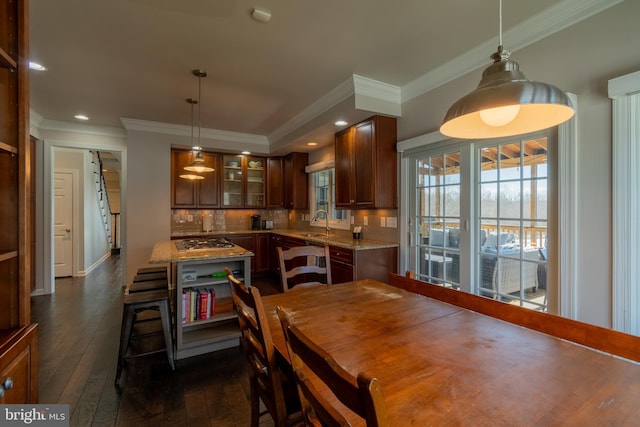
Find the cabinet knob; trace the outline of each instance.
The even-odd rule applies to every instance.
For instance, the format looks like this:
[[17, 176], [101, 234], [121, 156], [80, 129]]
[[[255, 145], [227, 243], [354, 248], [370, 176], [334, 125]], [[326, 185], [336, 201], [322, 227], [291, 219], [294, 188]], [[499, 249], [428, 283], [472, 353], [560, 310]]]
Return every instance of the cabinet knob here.
[[10, 377], [8, 377], [0, 386], [0, 398], [3, 398], [6, 390], [11, 390], [9, 389], [13, 388], [13, 379]]

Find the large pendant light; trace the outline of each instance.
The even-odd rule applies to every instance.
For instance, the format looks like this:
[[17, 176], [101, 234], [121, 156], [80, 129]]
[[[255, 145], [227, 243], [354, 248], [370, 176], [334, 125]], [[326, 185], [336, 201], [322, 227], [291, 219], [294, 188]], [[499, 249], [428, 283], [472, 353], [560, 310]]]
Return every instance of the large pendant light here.
[[476, 89], [456, 102], [449, 109], [440, 128], [440, 132], [448, 137], [468, 139], [487, 139], [524, 134], [552, 127], [569, 120], [575, 113], [566, 94], [553, 85], [528, 80], [520, 70], [516, 62], [509, 60], [510, 52], [502, 47], [502, 0], [499, 1], [499, 44], [497, 52], [490, 56], [495, 62], [484, 70], [481, 81]]
[[[202, 173], [205, 172], [212, 172], [216, 170], [212, 167], [207, 165], [202, 154], [200, 141], [201, 133], [201, 107], [202, 103], [201, 92], [201, 86], [202, 78], [207, 76], [206, 72], [201, 70], [193, 70], [193, 74], [198, 78], [199, 85], [198, 86], [198, 101], [192, 102], [192, 109], [194, 103], [198, 103], [198, 144], [192, 148], [195, 153], [195, 158], [190, 164], [184, 167], [184, 169], [190, 172]], [[192, 127], [192, 145], [193, 143], [193, 125]]]
[[[192, 98], [186, 100], [191, 106], [191, 138], [192, 150], [196, 151], [196, 159], [198, 154], [202, 153], [199, 151], [200, 147], [193, 147], [194, 137], [193, 112], [194, 105], [198, 103], [198, 101]], [[186, 168], [194, 164], [195, 160], [190, 163], [191, 164], [184, 168], [186, 170], [179, 176], [182, 178], [192, 180], [200, 180], [204, 179], [204, 176], [198, 174]], [[194, 150], [197, 148], [199, 150]]]

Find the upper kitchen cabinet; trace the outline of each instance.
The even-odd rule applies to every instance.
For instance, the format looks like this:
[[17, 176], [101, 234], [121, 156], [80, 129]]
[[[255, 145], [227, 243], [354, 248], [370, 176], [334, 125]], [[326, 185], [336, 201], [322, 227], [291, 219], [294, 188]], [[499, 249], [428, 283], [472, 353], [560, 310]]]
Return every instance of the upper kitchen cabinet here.
[[308, 164], [308, 153], [293, 152], [283, 157], [284, 189], [284, 209], [309, 209], [308, 196], [308, 176], [304, 169]]
[[350, 209], [397, 208], [397, 154], [396, 150], [397, 134], [396, 117], [374, 116], [336, 134], [335, 141], [336, 207]]
[[172, 208], [180, 209], [197, 208], [220, 208], [220, 202], [219, 178], [220, 174], [219, 160], [220, 156], [218, 154], [203, 151], [202, 154], [206, 164], [216, 169], [214, 172], [205, 172], [201, 174], [204, 178], [196, 180], [181, 178], [180, 175], [185, 173], [184, 167], [193, 161], [194, 155], [191, 150], [172, 149]]
[[223, 155], [223, 198], [222, 207], [229, 208], [264, 208], [266, 205], [266, 158], [260, 157]]
[[283, 180], [284, 176], [283, 167], [283, 161], [282, 157], [271, 157], [267, 159], [267, 208], [284, 208], [284, 195]]

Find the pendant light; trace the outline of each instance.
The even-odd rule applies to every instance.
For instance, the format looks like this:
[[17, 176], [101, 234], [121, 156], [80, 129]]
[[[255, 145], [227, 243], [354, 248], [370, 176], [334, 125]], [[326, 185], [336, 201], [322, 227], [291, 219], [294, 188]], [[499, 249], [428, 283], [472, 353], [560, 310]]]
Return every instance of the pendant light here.
[[[195, 158], [188, 166], [184, 168], [186, 170], [179, 176], [182, 178], [192, 180], [200, 180], [204, 179], [204, 176], [198, 174], [193, 172], [192, 169], [186, 169], [190, 167], [195, 164]], [[199, 146], [193, 146], [194, 131], [193, 126], [193, 106], [199, 102], [192, 98], [186, 100], [191, 106], [191, 138], [192, 150], [196, 152], [196, 160], [197, 158], [197, 154], [201, 154]]]
[[440, 132], [448, 137], [468, 139], [483, 139], [517, 135], [528, 133], [558, 125], [570, 119], [575, 113], [566, 94], [553, 85], [528, 80], [520, 70], [516, 62], [509, 60], [510, 52], [504, 49], [502, 43], [502, 0], [499, 1], [499, 43], [497, 51], [491, 57], [495, 62], [484, 70], [481, 81], [476, 89], [456, 102], [450, 107], [440, 128]]
[[[207, 72], [200, 70], [193, 70], [193, 74], [198, 78], [198, 101], [194, 101], [198, 104], [198, 145], [193, 147], [193, 149], [196, 155], [193, 161], [183, 169], [192, 172], [202, 173], [205, 172], [212, 172], [216, 169], [207, 165], [202, 154], [200, 141], [201, 133], [201, 107], [202, 103], [201, 90], [201, 86], [202, 78], [207, 77]], [[192, 145], [193, 143], [193, 125], [192, 127]], [[192, 103], [192, 109], [194, 104]]]

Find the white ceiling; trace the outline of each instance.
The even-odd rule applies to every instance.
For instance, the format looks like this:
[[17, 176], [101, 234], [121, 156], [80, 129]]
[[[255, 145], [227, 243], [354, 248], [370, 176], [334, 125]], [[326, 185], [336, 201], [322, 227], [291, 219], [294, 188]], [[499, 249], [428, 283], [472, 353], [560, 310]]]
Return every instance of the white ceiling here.
[[[48, 67], [46, 72], [31, 72], [31, 109], [47, 120], [74, 122], [73, 114], [82, 113], [89, 116], [91, 125], [123, 128], [122, 118], [189, 126], [191, 109], [185, 98], [197, 97], [198, 81], [192, 74], [193, 69], [204, 69], [209, 75], [202, 81], [201, 122], [203, 128], [242, 133], [273, 144], [299, 128], [296, 136], [302, 141], [312, 137], [329, 142], [336, 127], [324, 127], [300, 117], [300, 113], [352, 78], [354, 74], [405, 89], [438, 67], [487, 42], [495, 49], [498, 43], [498, 0], [69, 0], [30, 0], [30, 58]], [[564, 4], [585, 4], [586, 0], [504, 0], [503, 11], [504, 32], [553, 6]], [[321, 119], [327, 123], [340, 113], [352, 118], [355, 108], [351, 101]], [[254, 7], [268, 11], [273, 15], [269, 24], [250, 19]], [[505, 48], [511, 48], [509, 39], [504, 39]], [[493, 50], [486, 50], [486, 64]]]

